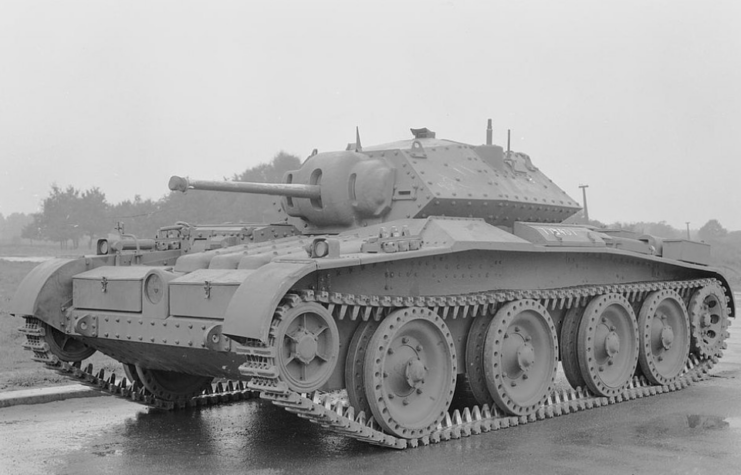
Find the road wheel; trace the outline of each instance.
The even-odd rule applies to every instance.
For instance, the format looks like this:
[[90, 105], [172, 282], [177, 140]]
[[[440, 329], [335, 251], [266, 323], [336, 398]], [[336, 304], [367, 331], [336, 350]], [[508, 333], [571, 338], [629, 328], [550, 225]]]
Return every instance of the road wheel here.
[[345, 368], [345, 384], [350, 405], [355, 409], [356, 415], [363, 411], [367, 417], [371, 417], [371, 411], [365, 391], [365, 358], [369, 343], [372, 337], [379, 325], [377, 321], [370, 320], [365, 322], [361, 322], [355, 332], [348, 348], [348, 351]]
[[425, 308], [408, 308], [394, 311], [382, 321], [370, 341], [365, 360], [365, 378], [366, 393], [372, 414], [382, 429], [396, 436], [407, 438], [421, 437], [430, 434], [444, 418], [452, 400], [456, 384], [457, 362], [453, 339], [445, 322], [436, 314]]
[[586, 388], [586, 383], [582, 375], [578, 360], [578, 353], [577, 346], [579, 327], [584, 311], [584, 307], [575, 307], [568, 310], [562, 323], [560, 345], [561, 357], [561, 361], [565, 376], [570, 384], [574, 388]]
[[655, 384], [664, 385], [676, 380], [683, 370], [689, 353], [690, 343], [690, 332], [688, 316], [681, 298], [676, 292], [669, 290], [662, 290], [651, 293], [643, 303], [638, 318], [640, 342], [639, 360], [641, 369], [646, 378]]
[[475, 318], [469, 330], [466, 347], [466, 373], [471, 393], [475, 399], [477, 404], [481, 406], [485, 404], [491, 406], [494, 402], [486, 383], [486, 379], [484, 367], [484, 349], [487, 332], [493, 318], [494, 314], [485, 314]]
[[558, 365], [558, 344], [555, 326], [545, 307], [534, 300], [521, 300], [507, 303], [497, 312], [488, 328], [484, 350], [484, 364], [487, 387], [497, 406], [509, 414], [521, 416], [534, 413], [547, 399], [548, 395], [552, 392]]
[[580, 325], [577, 345], [578, 359], [582, 375], [588, 388], [599, 396], [609, 397], [617, 395], [633, 377], [637, 366], [639, 349], [638, 340], [638, 327], [634, 311], [626, 298], [619, 294], [606, 294], [595, 298], [586, 306]]

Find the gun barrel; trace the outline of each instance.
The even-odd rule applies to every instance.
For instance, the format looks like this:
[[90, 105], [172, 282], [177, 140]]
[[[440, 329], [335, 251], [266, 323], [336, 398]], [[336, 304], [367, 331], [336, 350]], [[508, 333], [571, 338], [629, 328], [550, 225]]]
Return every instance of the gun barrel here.
[[302, 198], [317, 199], [321, 198], [321, 189], [319, 185], [287, 184], [221, 181], [190, 180], [187, 178], [176, 176], [171, 176], [169, 183], [169, 189], [173, 191], [179, 191], [184, 192], [190, 189], [260, 194], [286, 196], [298, 198]]

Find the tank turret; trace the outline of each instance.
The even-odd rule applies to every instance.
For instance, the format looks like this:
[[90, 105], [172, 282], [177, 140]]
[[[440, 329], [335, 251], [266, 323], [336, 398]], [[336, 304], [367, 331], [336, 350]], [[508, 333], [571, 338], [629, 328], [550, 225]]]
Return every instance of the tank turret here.
[[559, 223], [580, 210], [580, 206], [540, 171], [526, 154], [506, 150], [491, 143], [489, 130], [486, 145], [475, 146], [436, 138], [435, 133], [425, 128], [412, 130], [414, 139], [363, 148], [357, 143], [340, 152], [316, 153], [307, 159], [299, 169], [287, 173], [283, 184], [192, 181], [178, 177], [171, 177], [169, 189], [180, 191], [192, 189], [283, 195], [282, 205], [285, 212], [304, 221], [306, 233], [328, 233], [400, 219], [436, 216], [481, 218], [493, 225], [511, 228], [516, 221]]

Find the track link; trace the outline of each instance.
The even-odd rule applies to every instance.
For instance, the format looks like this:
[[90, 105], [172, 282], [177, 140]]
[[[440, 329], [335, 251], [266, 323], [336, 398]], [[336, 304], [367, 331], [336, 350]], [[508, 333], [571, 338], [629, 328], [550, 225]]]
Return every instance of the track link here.
[[[287, 295], [276, 310], [268, 344], [255, 340], [248, 341], [239, 351], [246, 356], [246, 362], [239, 368], [243, 375], [251, 378], [247, 388], [260, 392], [260, 397], [301, 417], [323, 426], [337, 434], [384, 447], [399, 449], [413, 448], [512, 427], [581, 411], [678, 390], [705, 379], [721, 353], [701, 359], [696, 355], [691, 355], [682, 373], [671, 383], [659, 386], [652, 385], [642, 376], [633, 378], [623, 391], [611, 397], [599, 397], [582, 388], [555, 391], [533, 415], [516, 417], [503, 414], [497, 407], [475, 406], [448, 413], [445, 418], [431, 434], [420, 438], [404, 439], [384, 433], [372, 417], [351, 407], [344, 392], [307, 394], [291, 391], [281, 377], [275, 363], [276, 345], [274, 327], [288, 310], [303, 302], [321, 302], [338, 319], [380, 320], [394, 309], [407, 306], [420, 306], [428, 308], [444, 318], [471, 317], [494, 311], [499, 304], [523, 298], [536, 299], [548, 308], [567, 308], [583, 304], [593, 296], [617, 292], [624, 296], [632, 303], [641, 302], [648, 293], [658, 290], [671, 289], [677, 291], [686, 301], [693, 290], [710, 284], [720, 284], [715, 278], [698, 280], [601, 286], [590, 286], [542, 291], [498, 291], [479, 294], [441, 297], [408, 297], [388, 298], [306, 291]], [[728, 336], [727, 328], [723, 329], [722, 340]]]

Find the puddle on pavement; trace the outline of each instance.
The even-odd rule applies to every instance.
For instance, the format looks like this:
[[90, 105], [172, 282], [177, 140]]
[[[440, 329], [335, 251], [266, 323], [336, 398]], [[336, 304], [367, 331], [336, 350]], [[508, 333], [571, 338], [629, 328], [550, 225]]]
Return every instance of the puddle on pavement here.
[[103, 445], [97, 445], [93, 447], [91, 454], [101, 457], [115, 456], [119, 456], [123, 455], [123, 450], [116, 448], [119, 445], [115, 444], [107, 444]]
[[728, 428], [730, 424], [727, 419], [716, 416], [687, 415], [688, 428], [692, 429], [715, 430]]
[[723, 431], [732, 428], [738, 428], [741, 421], [741, 419], [716, 416], [712, 415], [690, 414], [678, 414], [671, 416], [652, 419], [637, 428], [637, 432], [643, 437], [650, 439], [662, 439], [668, 437], [680, 437], [697, 435], [702, 433], [714, 431]]

